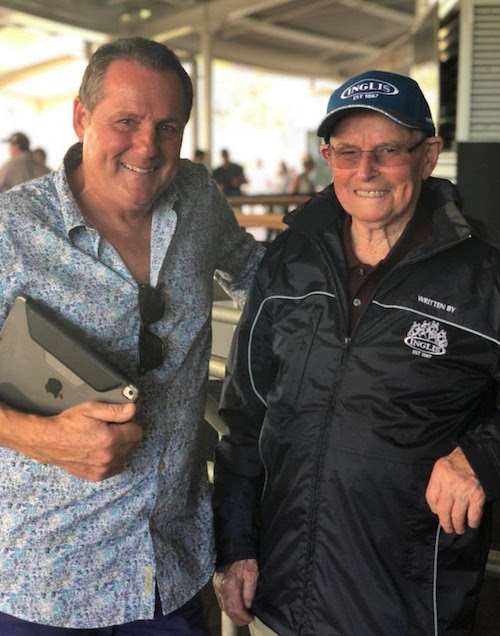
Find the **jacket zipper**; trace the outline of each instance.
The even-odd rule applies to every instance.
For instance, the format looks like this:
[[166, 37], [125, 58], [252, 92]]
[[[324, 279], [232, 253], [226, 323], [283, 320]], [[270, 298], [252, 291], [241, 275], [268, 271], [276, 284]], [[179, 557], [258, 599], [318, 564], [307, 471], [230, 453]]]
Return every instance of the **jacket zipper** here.
[[[334, 269], [330, 256], [318, 241], [310, 235], [306, 235], [321, 255], [321, 259], [325, 264], [328, 281], [329, 291], [334, 294], [338, 301], [341, 310], [344, 339], [340, 359], [334, 379], [332, 393], [326, 411], [316, 451], [315, 472], [312, 491], [313, 497], [311, 504], [312, 513], [309, 524], [309, 543], [302, 598], [302, 604], [305, 609], [308, 604], [311, 591], [311, 586], [305, 583], [309, 579], [315, 550], [315, 543], [314, 538], [316, 533], [318, 489], [323, 468], [325, 448], [325, 439], [327, 434], [330, 415], [333, 410], [342, 375], [340, 372], [344, 365], [350, 349], [351, 339], [347, 332], [347, 315], [344, 307], [340, 306], [340, 298], [333, 273]], [[299, 630], [299, 636], [302, 631], [302, 624]]]

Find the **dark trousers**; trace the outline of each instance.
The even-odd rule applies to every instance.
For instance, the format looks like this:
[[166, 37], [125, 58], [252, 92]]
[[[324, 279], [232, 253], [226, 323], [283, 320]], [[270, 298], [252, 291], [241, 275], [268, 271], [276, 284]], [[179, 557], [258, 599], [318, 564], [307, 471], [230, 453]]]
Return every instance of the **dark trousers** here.
[[0, 612], [0, 635], [5, 636], [209, 636], [204, 619], [201, 597], [199, 593], [184, 605], [168, 615], [162, 615], [160, 599], [157, 592], [155, 615], [153, 620], [141, 620], [115, 626], [93, 629], [78, 629], [47, 626], [22, 620]]

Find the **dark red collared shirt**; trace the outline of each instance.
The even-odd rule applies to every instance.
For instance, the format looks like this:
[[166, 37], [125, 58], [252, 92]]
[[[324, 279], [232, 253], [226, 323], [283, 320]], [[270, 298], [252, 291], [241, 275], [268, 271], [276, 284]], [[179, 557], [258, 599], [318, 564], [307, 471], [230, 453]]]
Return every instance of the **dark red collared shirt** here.
[[394, 265], [401, 261], [410, 250], [425, 241], [432, 233], [432, 219], [427, 207], [420, 204], [416, 212], [410, 220], [403, 232], [386, 257], [373, 266], [361, 262], [354, 252], [351, 237], [351, 227], [352, 219], [350, 215], [346, 214], [343, 225], [343, 244], [348, 272], [349, 300], [349, 333], [351, 333], [359, 318], [368, 304], [379, 281]]

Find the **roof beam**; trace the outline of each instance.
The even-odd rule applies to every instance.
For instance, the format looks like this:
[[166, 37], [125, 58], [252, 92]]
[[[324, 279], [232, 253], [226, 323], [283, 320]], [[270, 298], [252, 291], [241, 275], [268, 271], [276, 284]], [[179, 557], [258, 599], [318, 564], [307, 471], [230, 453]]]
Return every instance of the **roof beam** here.
[[[320, 78], [338, 78], [332, 72], [332, 65], [319, 62], [317, 55], [312, 56], [301, 53], [293, 54], [286, 52], [279, 52], [274, 49], [231, 43], [215, 40], [212, 45], [214, 58], [248, 66], [253, 66], [270, 71], [303, 77]], [[195, 55], [199, 52], [198, 36], [192, 35], [177, 41], [169, 42], [169, 46]]]
[[[405, 47], [411, 41], [412, 33], [409, 32], [402, 35], [386, 46], [380, 49], [378, 53], [372, 56], [368, 56], [359, 60], [353, 60], [342, 63], [332, 65], [331, 69], [335, 76], [341, 76], [345, 78], [362, 72], [368, 68], [376, 67], [380, 60], [387, 56], [395, 54], [399, 56], [399, 62], [403, 61], [400, 57]], [[411, 57], [406, 62], [411, 64]]]
[[[270, 24], [277, 23], [282, 23], [287, 20], [299, 17], [306, 13], [310, 14], [313, 11], [332, 4], [332, 0], [316, 0], [308, 2], [306, 6], [304, 4], [299, 7], [282, 11], [278, 14], [272, 17], [261, 18], [261, 22]], [[236, 18], [235, 25], [226, 27], [218, 36], [229, 40], [235, 38], [244, 33], [245, 29], [237, 26], [238, 24], [238, 18]]]
[[48, 61], [35, 64], [13, 71], [0, 74], [0, 82], [3, 88], [7, 87], [9, 84], [13, 84], [33, 77], [37, 75], [43, 74], [52, 70], [68, 64], [77, 60], [78, 58], [72, 55], [65, 55]]
[[415, 15], [389, 8], [373, 2], [369, 2], [365, 0], [331, 0], [334, 2], [345, 6], [354, 11], [358, 11], [367, 14], [382, 18], [382, 19], [402, 24], [410, 27], [414, 21]]
[[219, 29], [224, 22], [231, 22], [238, 17], [284, 3], [290, 0], [264, 0], [254, 3], [247, 0], [214, 0], [179, 11], [175, 11], [171, 14], [148, 21], [141, 25], [140, 34], [146, 37], [163, 40], [170, 33], [179, 28], [191, 27], [199, 32], [208, 26], [212, 30]]
[[[53, 31], [63, 31], [63, 24], [89, 33], [112, 34], [116, 33], [120, 30], [117, 26], [117, 8], [96, 7], [92, 14], [87, 11], [85, 6], [78, 3], [69, 3], [65, 0], [46, 0], [42, 3], [36, 0], [0, 0], [2, 10], [7, 9], [27, 15], [21, 16], [23, 24], [27, 23], [26, 18], [31, 18], [32, 22], [37, 19], [44, 22], [46, 27], [51, 27]], [[98, 23], [99, 28], [95, 30]]]
[[355, 42], [337, 39], [328, 37], [287, 28], [266, 23], [259, 20], [247, 19], [239, 19], [236, 24], [243, 27], [247, 30], [256, 32], [273, 37], [327, 50], [342, 50], [361, 55], [371, 55], [377, 52], [380, 48]]
[[270, 9], [287, 3], [291, 0], [262, 0], [259, 2], [247, 2], [247, 6], [241, 9], [236, 9], [230, 12], [229, 20], [235, 20], [246, 17], [246, 16]]
[[305, 14], [310, 14], [314, 11], [320, 9], [324, 7], [332, 4], [335, 0], [319, 0], [311, 1], [311, 0], [307, 3], [303, 3], [301, 6], [283, 10], [279, 14], [275, 16], [273, 21], [278, 21], [282, 22], [291, 19], [295, 19]]

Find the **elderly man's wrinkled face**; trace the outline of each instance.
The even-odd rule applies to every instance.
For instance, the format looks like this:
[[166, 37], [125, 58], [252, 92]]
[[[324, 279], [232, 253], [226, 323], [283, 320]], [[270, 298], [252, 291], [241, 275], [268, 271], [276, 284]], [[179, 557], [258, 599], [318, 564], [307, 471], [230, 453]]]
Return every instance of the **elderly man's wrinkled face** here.
[[[346, 116], [338, 122], [328, 144], [321, 145], [321, 153], [329, 165], [333, 178], [333, 185], [338, 199], [345, 211], [351, 215], [355, 221], [374, 227], [383, 227], [395, 222], [409, 220], [415, 211], [423, 180], [429, 177], [437, 161], [441, 145], [440, 138], [429, 138], [408, 154], [407, 149], [415, 145], [425, 134], [421, 131], [416, 131], [397, 124], [383, 115], [369, 111], [358, 111]], [[381, 154], [399, 153], [399, 165], [387, 165]], [[358, 154], [362, 151], [358, 164], [345, 167], [349, 156]], [[345, 156], [345, 161], [339, 160], [339, 156]]]

